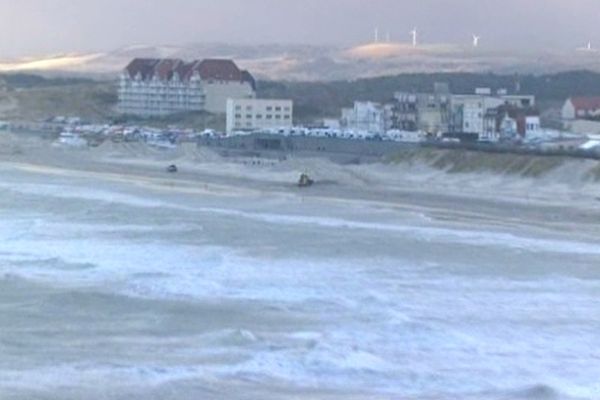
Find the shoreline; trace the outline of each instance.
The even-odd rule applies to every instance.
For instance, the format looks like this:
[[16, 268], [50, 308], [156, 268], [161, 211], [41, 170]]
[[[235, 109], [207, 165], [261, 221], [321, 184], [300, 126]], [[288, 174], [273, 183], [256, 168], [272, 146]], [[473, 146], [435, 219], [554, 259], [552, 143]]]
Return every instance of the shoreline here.
[[[315, 201], [342, 208], [351, 205], [384, 210], [420, 213], [439, 223], [457, 225], [476, 223], [513, 230], [525, 225], [549, 234], [569, 232], [573, 235], [587, 240], [598, 237], [600, 230], [594, 222], [600, 218], [600, 191], [594, 188], [581, 191], [574, 187], [570, 189], [560, 185], [536, 191], [531, 186], [537, 178], [508, 177], [489, 173], [479, 174], [467, 174], [428, 170], [421, 165], [387, 164], [381, 163], [343, 166], [321, 159], [292, 159], [285, 162], [259, 166], [236, 163], [236, 159], [217, 157], [212, 159], [198, 160], [173, 152], [123, 156], [119, 151], [124, 146], [114, 145], [108, 150], [55, 149], [43, 142], [41, 146], [30, 148], [17, 141], [15, 145], [21, 149], [7, 156], [0, 153], [0, 169], [21, 171], [25, 173], [60, 176], [81, 180], [87, 179], [116, 182], [123, 185], [147, 189], [156, 193], [233, 198], [245, 197], [260, 198], [270, 197]], [[311, 188], [301, 189], [296, 186], [297, 177], [304, 170], [312, 171], [318, 183]], [[180, 173], [168, 175], [163, 168], [170, 163], [180, 164]], [[504, 187], [499, 183], [503, 180], [509, 181]]]

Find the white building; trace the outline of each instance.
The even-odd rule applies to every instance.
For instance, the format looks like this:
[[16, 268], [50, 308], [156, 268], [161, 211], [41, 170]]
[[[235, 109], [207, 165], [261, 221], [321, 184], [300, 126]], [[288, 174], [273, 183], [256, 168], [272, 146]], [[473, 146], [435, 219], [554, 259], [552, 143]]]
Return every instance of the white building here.
[[387, 111], [386, 107], [374, 102], [355, 102], [353, 108], [348, 108], [342, 109], [342, 117], [340, 123], [342, 129], [350, 130], [360, 132], [366, 132], [376, 134], [382, 134], [386, 132]]
[[228, 135], [235, 131], [250, 131], [264, 129], [292, 128], [293, 124], [293, 102], [289, 100], [253, 99], [228, 99], [226, 110], [226, 130]]
[[255, 82], [252, 76], [246, 71], [240, 70], [233, 61], [212, 59], [187, 63], [178, 59], [134, 59], [126, 68], [121, 75], [119, 87], [119, 102], [118, 109], [120, 113], [144, 116], [162, 116], [181, 112], [200, 111], [222, 114], [226, 112], [226, 102], [228, 98], [255, 98]]
[[566, 122], [581, 119], [587, 119], [600, 118], [600, 97], [572, 97], [567, 99], [562, 109], [562, 119]]
[[514, 106], [510, 104], [504, 104], [496, 108], [488, 109], [484, 117], [484, 129], [483, 134], [480, 134], [479, 139], [483, 141], [496, 142], [501, 140], [508, 141], [523, 140], [538, 136], [541, 130], [539, 111], [533, 108], [523, 108]]
[[561, 114], [563, 126], [564, 129], [579, 133], [591, 133], [600, 132], [600, 97], [572, 97], [567, 99], [562, 108]]
[[390, 126], [394, 129], [405, 131], [422, 131], [432, 135], [437, 135], [448, 131], [451, 118], [450, 95], [448, 85], [439, 83], [435, 83], [435, 88], [433, 93], [415, 93], [399, 92], [395, 93], [392, 107], [391, 120]]
[[505, 90], [500, 90], [494, 95], [489, 88], [481, 88], [476, 90], [475, 94], [459, 95], [453, 95], [451, 100], [453, 117], [452, 130], [456, 132], [471, 133], [476, 133], [485, 140], [492, 139], [487, 137], [489, 130], [486, 128], [484, 120], [488, 111], [503, 106], [509, 106], [515, 108], [527, 109], [535, 107], [535, 96], [529, 95], [508, 95]]

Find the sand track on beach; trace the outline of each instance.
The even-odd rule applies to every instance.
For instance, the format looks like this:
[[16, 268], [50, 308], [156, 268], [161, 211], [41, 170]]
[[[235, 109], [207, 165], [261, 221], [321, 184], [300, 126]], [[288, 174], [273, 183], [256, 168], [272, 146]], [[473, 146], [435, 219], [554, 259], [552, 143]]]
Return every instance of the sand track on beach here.
[[[49, 175], [80, 180], [116, 182], [123, 185], [151, 190], [158, 194], [178, 193], [193, 196], [208, 196], [228, 198], [275, 198], [301, 201], [305, 198], [323, 202], [334, 208], [342, 208], [351, 204], [374, 208], [404, 210], [430, 214], [437, 218], [513, 225], [525, 222], [553, 229], [575, 222], [586, 225], [595, 232], [594, 222], [600, 218], [600, 187], [592, 177], [599, 164], [594, 161], [570, 159], [550, 160], [525, 159], [521, 156], [505, 155], [469, 154], [465, 158], [458, 152], [424, 150], [407, 153], [393, 162], [364, 165], [341, 166], [324, 159], [290, 158], [284, 161], [223, 158], [206, 148], [199, 148], [190, 143], [169, 150], [159, 149], [140, 143], [105, 143], [98, 148], [84, 149], [54, 148], [45, 140], [2, 134], [0, 138], [0, 168], [41, 175]], [[312, 188], [302, 191], [296, 185], [299, 174], [307, 171], [318, 183]], [[532, 165], [547, 165], [547, 170], [523, 176], [516, 165], [531, 171]], [[171, 162], [180, 166], [180, 173], [171, 175], [164, 171]], [[508, 165], [501, 161], [512, 160]], [[478, 169], [472, 165], [481, 164]]]

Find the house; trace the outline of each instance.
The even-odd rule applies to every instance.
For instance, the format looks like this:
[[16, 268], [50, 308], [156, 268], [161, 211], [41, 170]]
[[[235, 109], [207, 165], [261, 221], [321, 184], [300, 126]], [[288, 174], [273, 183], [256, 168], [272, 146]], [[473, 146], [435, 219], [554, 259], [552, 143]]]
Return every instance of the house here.
[[596, 119], [596, 118], [600, 119], [600, 97], [572, 97], [567, 99], [562, 109], [562, 120], [567, 123], [576, 120]]
[[226, 126], [226, 130], [228, 135], [236, 131], [247, 131], [289, 128], [293, 127], [293, 102], [289, 100], [255, 99], [227, 99]]
[[485, 120], [489, 110], [493, 110], [501, 106], [505, 106], [515, 109], [529, 109], [535, 107], [535, 96], [529, 95], [515, 94], [511, 95], [504, 89], [500, 89], [494, 94], [490, 88], [477, 88], [474, 94], [452, 95], [452, 116], [451, 131], [457, 132], [476, 133], [484, 140], [489, 140], [490, 124]]
[[121, 75], [119, 86], [119, 100], [118, 109], [120, 113], [142, 116], [162, 116], [181, 112], [202, 111], [220, 114], [226, 113], [226, 103], [228, 98], [255, 98], [255, 81], [250, 73], [239, 69], [232, 60], [218, 59], [209, 59], [201, 61], [186, 62], [179, 59], [152, 59], [138, 58], [131, 61]]
[[488, 109], [484, 117], [484, 128], [483, 132], [480, 136], [480, 140], [489, 142], [522, 140], [539, 132], [541, 128], [539, 111], [533, 108], [522, 108], [509, 104], [505, 104], [495, 108]]

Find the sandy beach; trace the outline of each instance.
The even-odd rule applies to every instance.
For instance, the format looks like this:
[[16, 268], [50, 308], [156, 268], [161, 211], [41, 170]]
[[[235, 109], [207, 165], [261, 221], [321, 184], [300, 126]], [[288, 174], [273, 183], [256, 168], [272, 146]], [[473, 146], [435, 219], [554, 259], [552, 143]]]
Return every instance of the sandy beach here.
[[[188, 143], [175, 150], [156, 149], [142, 144], [119, 144], [107, 142], [99, 148], [83, 149], [53, 147], [50, 142], [35, 138], [21, 139], [11, 135], [4, 139], [4, 149], [0, 151], [2, 158], [2, 168], [50, 176], [107, 181], [160, 191], [202, 196], [249, 197], [269, 196], [284, 198], [329, 202], [335, 207], [353, 203], [363, 203], [375, 208], [417, 211], [448, 222], [470, 220], [506, 225], [526, 224], [559, 232], [576, 223], [576, 234], [598, 234], [595, 225], [600, 213], [600, 185], [588, 176], [589, 171], [599, 167], [596, 161], [574, 159], [540, 177], [530, 178], [514, 174], [496, 174], [483, 170], [462, 174], [433, 168], [426, 163], [412, 160], [408, 163], [377, 163], [362, 165], [339, 165], [323, 159], [296, 158], [284, 161], [228, 158], [219, 157], [211, 151]], [[299, 175], [307, 171], [318, 183], [307, 191], [296, 186]], [[164, 169], [172, 163], [178, 164], [180, 171], [176, 174], [167, 174]]]

